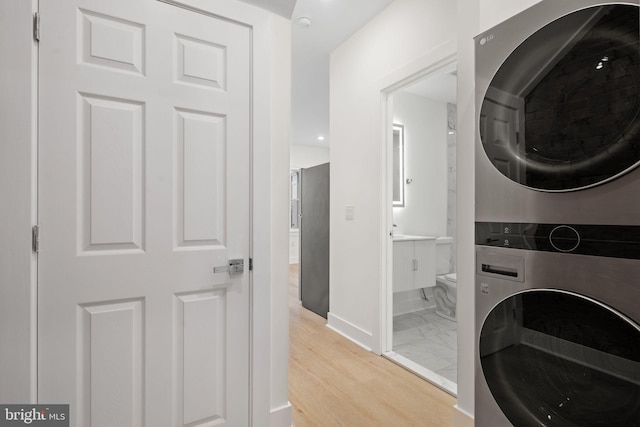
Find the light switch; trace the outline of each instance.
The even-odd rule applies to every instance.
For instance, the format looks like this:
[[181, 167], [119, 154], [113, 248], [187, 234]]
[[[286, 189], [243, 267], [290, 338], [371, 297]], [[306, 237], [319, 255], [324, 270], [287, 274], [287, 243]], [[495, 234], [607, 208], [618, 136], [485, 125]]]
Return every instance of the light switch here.
[[348, 220], [354, 220], [354, 206], [352, 205], [346, 205], [345, 208], [345, 219]]

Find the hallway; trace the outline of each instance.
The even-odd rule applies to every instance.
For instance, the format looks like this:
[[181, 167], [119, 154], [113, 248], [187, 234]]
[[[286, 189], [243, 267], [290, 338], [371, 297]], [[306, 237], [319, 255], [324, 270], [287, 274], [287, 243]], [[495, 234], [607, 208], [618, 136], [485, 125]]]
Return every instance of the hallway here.
[[292, 423], [294, 427], [375, 426], [397, 426], [446, 427], [451, 425], [455, 401], [453, 397], [384, 358], [367, 351], [326, 327], [325, 319], [301, 307], [297, 298], [298, 265], [291, 265], [289, 271], [290, 348], [289, 353], [289, 399], [293, 407]]

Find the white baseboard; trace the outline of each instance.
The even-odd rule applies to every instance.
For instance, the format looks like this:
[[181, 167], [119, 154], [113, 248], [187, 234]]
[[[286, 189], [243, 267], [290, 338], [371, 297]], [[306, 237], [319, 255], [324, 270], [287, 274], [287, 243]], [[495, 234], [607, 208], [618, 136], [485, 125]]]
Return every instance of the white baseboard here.
[[372, 351], [373, 334], [364, 330], [353, 324], [331, 313], [328, 313], [328, 320], [327, 327], [367, 350]]
[[288, 401], [287, 405], [271, 410], [270, 417], [270, 427], [292, 427], [292, 406]]
[[474, 417], [465, 411], [458, 407], [458, 405], [454, 405], [453, 422], [453, 427], [474, 427]]

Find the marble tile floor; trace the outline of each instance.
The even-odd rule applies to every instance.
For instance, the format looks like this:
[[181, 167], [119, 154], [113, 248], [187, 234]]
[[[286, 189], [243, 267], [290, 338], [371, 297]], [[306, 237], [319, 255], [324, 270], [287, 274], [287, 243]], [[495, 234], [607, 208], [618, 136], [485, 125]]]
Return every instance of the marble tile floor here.
[[453, 383], [457, 383], [457, 323], [436, 315], [434, 308], [396, 316], [393, 320], [393, 351]]

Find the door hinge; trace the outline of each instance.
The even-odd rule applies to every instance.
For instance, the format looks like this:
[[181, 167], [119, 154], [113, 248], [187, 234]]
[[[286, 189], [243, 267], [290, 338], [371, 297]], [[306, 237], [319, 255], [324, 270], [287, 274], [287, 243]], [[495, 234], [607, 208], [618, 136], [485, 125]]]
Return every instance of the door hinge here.
[[38, 253], [39, 251], [39, 226], [35, 224], [32, 228], [32, 251]]
[[34, 41], [39, 42], [40, 40], [40, 16], [38, 12], [36, 12], [33, 17], [33, 35]]
[[251, 258], [249, 258], [249, 271], [253, 271], [253, 259]]

